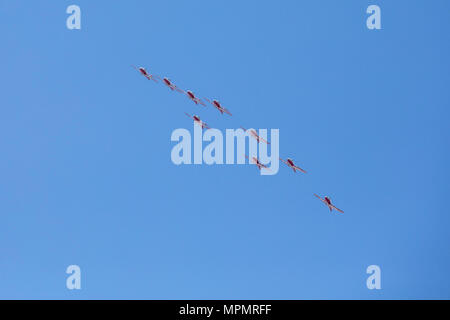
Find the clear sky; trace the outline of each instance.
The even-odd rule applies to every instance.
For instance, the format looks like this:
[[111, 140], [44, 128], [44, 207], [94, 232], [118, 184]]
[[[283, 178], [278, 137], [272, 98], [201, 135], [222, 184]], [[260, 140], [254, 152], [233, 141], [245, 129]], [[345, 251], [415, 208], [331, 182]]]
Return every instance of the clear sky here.
[[[450, 1], [315, 0], [267, 1], [172, 1], [0, 0], [1, 51], [0, 96], [0, 298], [53, 299], [431, 299], [450, 299], [449, 194], [450, 38]], [[222, 130], [239, 126], [280, 130], [280, 156], [293, 158], [308, 174], [294, 173], [281, 163], [278, 175], [261, 176], [253, 165], [174, 165], [170, 159], [172, 130], [180, 128], [194, 129], [184, 112], [199, 114], [209, 125]], [[185, 97], [140, 76], [130, 65], [141, 66], [203, 96], [218, 98], [234, 115], [224, 116], [210, 106], [202, 110]], [[82, 290], [67, 290], [65, 269], [72, 264], [81, 266]], [[74, 3], [81, 7], [81, 30], [66, 29], [66, 7]], [[381, 266], [381, 290], [366, 289], [366, 268], [372, 264]], [[380, 5], [382, 30], [368, 30], [366, 8], [372, 4]], [[312, 194], [328, 195], [346, 214], [332, 213]]]

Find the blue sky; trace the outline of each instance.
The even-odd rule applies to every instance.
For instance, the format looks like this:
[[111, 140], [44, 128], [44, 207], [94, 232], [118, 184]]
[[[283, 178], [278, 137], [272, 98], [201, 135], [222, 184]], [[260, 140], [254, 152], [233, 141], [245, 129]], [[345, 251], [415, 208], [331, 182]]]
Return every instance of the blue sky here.
[[[0, 0], [1, 58], [0, 179], [0, 298], [47, 299], [450, 299], [449, 211], [446, 201], [448, 187], [450, 92], [449, 1], [421, 1], [195, 1], [43, 1]], [[183, 112], [197, 113], [211, 125], [222, 130], [241, 127], [280, 129], [280, 156], [294, 158], [309, 174], [295, 174], [282, 164], [277, 175], [261, 177], [252, 165], [175, 166], [170, 159], [172, 130], [193, 127]], [[202, 96], [217, 98], [233, 113], [233, 117], [222, 116], [212, 108], [202, 110], [186, 98], [140, 76], [129, 65], [143, 66]], [[82, 290], [67, 290], [65, 269], [73, 263], [82, 267]], [[73, 3], [82, 7], [82, 30], [66, 29], [66, 8]], [[382, 31], [366, 29], [366, 9], [371, 3], [381, 6]], [[366, 268], [373, 264], [381, 266], [381, 290], [366, 289]], [[312, 194], [328, 195], [346, 214], [332, 214]]]

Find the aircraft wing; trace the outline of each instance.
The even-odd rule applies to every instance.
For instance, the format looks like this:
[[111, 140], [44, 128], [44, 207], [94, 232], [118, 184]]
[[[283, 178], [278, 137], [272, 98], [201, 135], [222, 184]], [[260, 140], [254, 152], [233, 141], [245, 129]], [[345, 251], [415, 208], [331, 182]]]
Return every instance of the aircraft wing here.
[[294, 168], [304, 173], [306, 173], [306, 171], [301, 168], [297, 166], [294, 166]]
[[344, 213], [344, 211], [342, 211], [342, 210], [338, 208], [333, 205], [331, 205], [333, 209], [334, 209], [342, 213]]
[[326, 202], [326, 201], [316, 194], [313, 195], [315, 196], [323, 202], [328, 205]]

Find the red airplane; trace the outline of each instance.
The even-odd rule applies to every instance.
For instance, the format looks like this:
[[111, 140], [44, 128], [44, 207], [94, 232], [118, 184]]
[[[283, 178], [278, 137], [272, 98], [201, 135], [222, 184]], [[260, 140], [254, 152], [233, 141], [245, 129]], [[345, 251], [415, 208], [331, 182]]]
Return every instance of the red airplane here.
[[286, 159], [288, 160], [284, 160], [281, 158], [279, 159], [283, 162], [291, 168], [292, 168], [294, 172], [300, 171], [304, 173], [306, 173], [306, 171], [299, 167], [295, 165], [292, 159], [288, 158]]
[[137, 70], [144, 76], [149, 80], [154, 80], [152, 81], [158, 82], [155, 78], [156, 76], [150, 74], [144, 69], [146, 68], [141, 67], [131, 66]]
[[176, 85], [172, 83], [169, 79], [165, 77], [165, 78], [162, 79], [165, 85], [167, 85], [172, 91], [176, 91], [182, 93], [184, 93], [184, 91], [176, 86]]
[[[270, 144], [270, 142], [269, 142], [264, 139], [260, 137], [259, 136], [256, 131], [252, 129], [251, 131], [250, 129], [250, 133], [258, 142], [262, 142], [261, 141], [267, 144]], [[239, 127], [245, 131], [248, 131], [245, 128], [241, 127]]]
[[[269, 170], [270, 170], [267, 166], [261, 163], [256, 157], [252, 157], [252, 159], [251, 159], [254, 164], [257, 165], [257, 166], [260, 171], [262, 167], [263, 168]], [[246, 154], [245, 157], [250, 160], [248, 156]]]
[[199, 116], [195, 115], [191, 116], [190, 114], [186, 113], [185, 113], [186, 115], [194, 120], [194, 123], [196, 123], [201, 126], [202, 129], [207, 128], [205, 129], [210, 129], [210, 128], [206, 123], [201, 120]]
[[193, 92], [188, 90], [188, 91], [185, 92], [189, 99], [191, 99], [194, 103], [198, 105], [199, 104], [200, 104], [206, 107], [206, 104], [200, 99], [196, 97], [193, 93]]
[[223, 114], [226, 113], [231, 116], [232, 114], [225, 108], [221, 105], [219, 101], [215, 100], [211, 101], [209, 99], [205, 98], [205, 100], [206, 100], [211, 104]]
[[318, 198], [324, 203], [327, 205], [330, 211], [330, 212], [334, 209], [342, 213], [344, 213], [345, 212], [336, 207], [332, 204], [330, 198], [326, 196], [325, 196], [323, 200], [321, 197], [316, 194], [313, 194]]

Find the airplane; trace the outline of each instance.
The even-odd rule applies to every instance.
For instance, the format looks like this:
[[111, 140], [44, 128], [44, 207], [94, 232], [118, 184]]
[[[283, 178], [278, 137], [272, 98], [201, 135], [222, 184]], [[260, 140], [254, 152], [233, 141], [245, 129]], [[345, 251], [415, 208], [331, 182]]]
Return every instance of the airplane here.
[[[250, 130], [250, 134], [259, 142], [261, 141], [267, 144], [270, 144], [270, 142], [269, 142], [264, 139], [260, 137], [259, 136], [256, 131], [256, 130], [251, 129], [253, 130]], [[245, 131], [248, 131], [245, 128], [241, 127], [239, 127]]]
[[219, 101], [215, 100], [211, 101], [207, 98], [204, 99], [206, 100], [211, 104], [223, 114], [226, 113], [231, 116], [232, 114], [225, 108], [221, 105]]
[[279, 159], [283, 162], [291, 168], [292, 168], [294, 172], [300, 171], [304, 173], [306, 173], [306, 171], [299, 167], [295, 165], [292, 159], [288, 158], [286, 159], [288, 160], [284, 160], [281, 158]]
[[196, 104], [200, 104], [206, 107], [206, 104], [200, 99], [195, 96], [193, 92], [188, 90], [188, 91], [185, 92], [185, 93], [188, 97], [190, 99]]
[[334, 209], [342, 213], [344, 213], [345, 212], [336, 207], [331, 203], [331, 199], [330, 198], [326, 196], [322, 199], [321, 197], [316, 194], [313, 194], [318, 198], [324, 203], [327, 205], [330, 211], [330, 212]]
[[186, 113], [185, 113], [186, 115], [194, 120], [194, 123], [196, 123], [201, 126], [202, 129], [206, 128], [209, 129], [210, 129], [210, 128], [206, 123], [201, 120], [199, 116], [195, 115], [191, 116], [190, 114]]
[[137, 70], [144, 76], [149, 80], [154, 80], [152, 81], [158, 82], [155, 78], [156, 76], [150, 74], [144, 69], [146, 68], [141, 67], [131, 66]]
[[[270, 170], [267, 166], [261, 163], [260, 162], [256, 157], [252, 157], [252, 159], [251, 159], [254, 164], [257, 165], [257, 166], [260, 171], [262, 167], [263, 168], [269, 170]], [[246, 154], [245, 156], [246, 158], [250, 160], [250, 159]]]
[[182, 93], [184, 93], [184, 91], [176, 86], [176, 85], [171, 82], [168, 78], [165, 77], [161, 80], [163, 80], [164, 84], [168, 86], [172, 91], [176, 91]]

